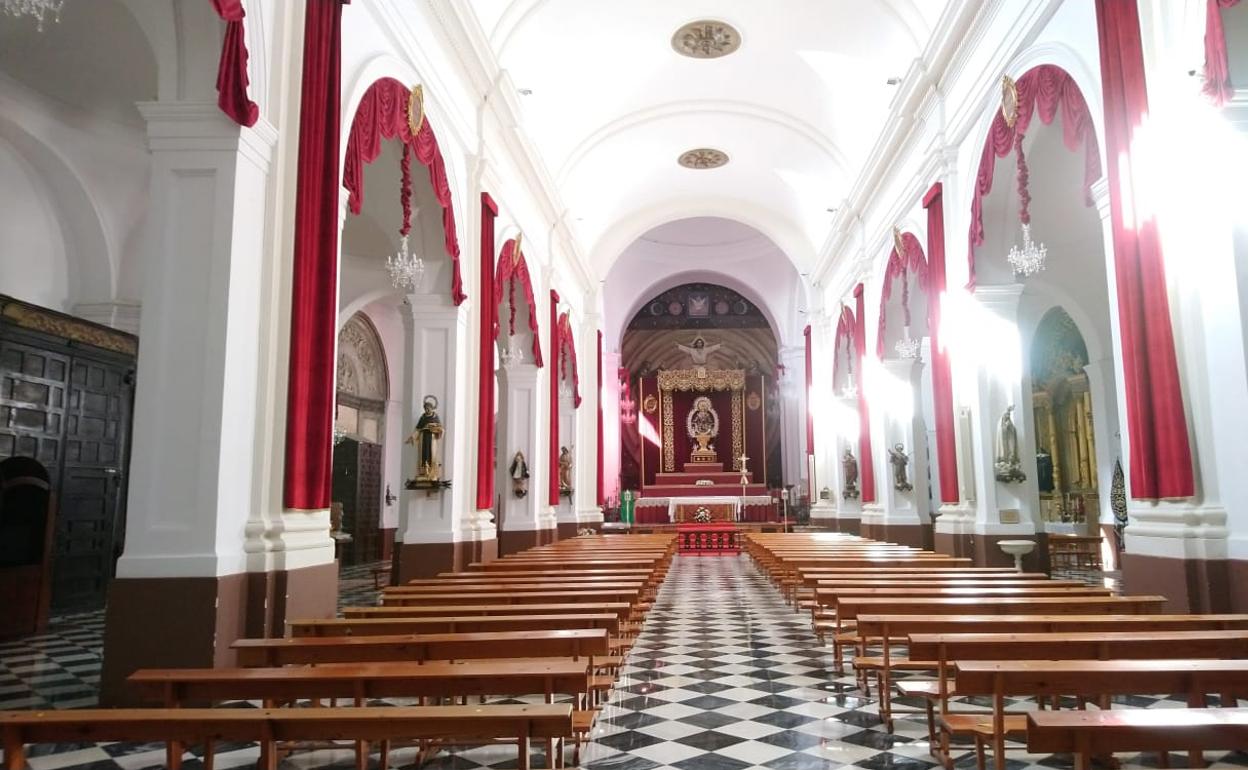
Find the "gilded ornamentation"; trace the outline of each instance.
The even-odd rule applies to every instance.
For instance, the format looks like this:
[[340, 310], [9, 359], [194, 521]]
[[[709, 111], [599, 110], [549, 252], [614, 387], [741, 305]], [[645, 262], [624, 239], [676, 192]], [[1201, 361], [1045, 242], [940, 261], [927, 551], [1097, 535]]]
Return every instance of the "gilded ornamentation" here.
[[658, 385], [661, 391], [686, 391], [693, 390], [704, 391], [740, 390], [745, 388], [745, 370], [709, 370], [702, 368], [697, 369], [667, 370], [658, 373]]
[[686, 168], [697, 170], [707, 170], [722, 167], [728, 162], [729, 158], [727, 154], [720, 150], [711, 148], [697, 148], [684, 152], [678, 159], [678, 164]]
[[899, 258], [904, 260], [906, 255], [905, 242], [902, 232], [899, 227], [894, 226], [892, 232], [893, 234], [894, 248]]
[[658, 399], [652, 393], [643, 399], [643, 410], [648, 414], [654, 414], [658, 407]]
[[679, 28], [672, 37], [671, 44], [675, 51], [690, 58], [709, 59], [718, 58], [731, 54], [739, 48], [741, 40], [737, 29], [722, 21], [705, 19], [688, 23]]
[[743, 471], [742, 462], [744, 454], [744, 432], [743, 392], [740, 388], [732, 391], [732, 409], [734, 417], [733, 424], [733, 467], [735, 471]]
[[1019, 113], [1019, 96], [1016, 82], [1009, 75], [1002, 75], [1001, 114], [1008, 127], [1013, 128], [1017, 121]]
[[43, 332], [131, 356], [137, 355], [138, 340], [131, 335], [11, 300], [2, 300], [0, 315], [20, 327]]
[[407, 106], [407, 118], [409, 130], [413, 136], [418, 134], [423, 125], [425, 114], [423, 92], [423, 87], [418, 84], [413, 86], [409, 95]]
[[674, 447], [674, 426], [672, 390], [662, 390], [662, 404], [663, 460], [665, 472], [675, 472]]

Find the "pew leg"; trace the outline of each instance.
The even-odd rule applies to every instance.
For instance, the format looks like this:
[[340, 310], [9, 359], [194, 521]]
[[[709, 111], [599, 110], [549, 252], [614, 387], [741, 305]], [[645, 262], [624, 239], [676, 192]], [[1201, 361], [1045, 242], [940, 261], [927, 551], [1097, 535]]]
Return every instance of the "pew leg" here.
[[25, 770], [26, 760], [24, 750], [24, 745], [19, 732], [16, 728], [5, 728], [3, 741], [4, 757], [4, 770]]
[[518, 742], [518, 770], [530, 770], [531, 766], [530, 761], [530, 739], [526, 736], [520, 738]]
[[1167, 769], [1170, 768], [1170, 761], [1169, 752], [1164, 750], [1159, 752], [1158, 763], [1159, 768]]
[[370, 748], [368, 741], [361, 740], [356, 742], [356, 766], [357, 770], [367, 770], [368, 766], [368, 757]]
[[985, 742], [977, 733], [974, 737], [976, 760], [976, 766], [977, 770], [986, 770]]
[[215, 752], [215, 744], [211, 739], [207, 739], [204, 744], [204, 752], [202, 762], [204, 770], [213, 770], [214, 766]]
[[172, 740], [167, 742], [166, 755], [167, 753], [166, 767], [170, 770], [180, 770], [183, 751], [183, 746], [181, 742]]
[[277, 770], [278, 762], [278, 753], [276, 743], [272, 738], [265, 738], [260, 741], [260, 755], [257, 765], [258, 770]]
[[384, 740], [380, 742], [379, 749], [380, 770], [387, 770], [389, 761], [390, 746], [391, 742], [388, 740]]
[[929, 744], [929, 750], [934, 756], [936, 752], [937, 741], [935, 732], [934, 705], [932, 699], [925, 699], [925, 706], [927, 721]]

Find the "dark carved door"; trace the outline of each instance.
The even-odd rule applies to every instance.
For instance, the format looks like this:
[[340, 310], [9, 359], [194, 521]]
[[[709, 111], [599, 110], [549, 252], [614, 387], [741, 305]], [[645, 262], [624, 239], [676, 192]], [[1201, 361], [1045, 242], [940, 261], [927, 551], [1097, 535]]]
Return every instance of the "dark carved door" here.
[[380, 534], [382, 445], [362, 441], [359, 445], [356, 508], [352, 532], [354, 537], [353, 548], [354, 556], [353, 563], [368, 563], [381, 559], [381, 541]]
[[72, 364], [67, 412], [60, 512], [54, 562], [54, 601], [58, 607], [85, 606], [102, 602], [111, 575], [120, 533], [125, 531], [118, 512], [124, 511], [124, 452], [130, 420], [130, 376], [126, 368], [76, 357]]
[[90, 352], [58, 340], [36, 340], [32, 334], [29, 344], [13, 339], [0, 340], [0, 459], [12, 456], [34, 457], [46, 466], [58, 500], [55, 541], [53, 550], [52, 607], [61, 611], [102, 605], [124, 529], [124, 471], [127, 462], [133, 370], [128, 362], [93, 357]]

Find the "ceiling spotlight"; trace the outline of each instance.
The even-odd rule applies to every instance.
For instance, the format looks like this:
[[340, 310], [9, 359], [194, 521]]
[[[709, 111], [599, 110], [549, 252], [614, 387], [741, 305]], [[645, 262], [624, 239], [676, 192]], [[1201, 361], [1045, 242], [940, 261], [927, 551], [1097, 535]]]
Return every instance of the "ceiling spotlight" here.
[[830, 207], [825, 210], [829, 213], [835, 213], [840, 209], [837, 207]]
[[887, 79], [886, 81], [887, 85], [894, 86], [898, 85], [902, 82], [902, 78], [894, 76]]
[[531, 96], [533, 92], [532, 89], [526, 88], [518, 88], [518, 93], [523, 96]]

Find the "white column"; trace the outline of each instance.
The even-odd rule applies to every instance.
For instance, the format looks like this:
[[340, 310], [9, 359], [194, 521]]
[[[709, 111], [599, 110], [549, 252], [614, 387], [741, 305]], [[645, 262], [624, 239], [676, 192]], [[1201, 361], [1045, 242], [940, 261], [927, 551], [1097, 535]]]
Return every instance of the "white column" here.
[[[835, 480], [838, 475], [833, 469], [837, 454], [837, 435], [833, 423], [833, 413], [832, 374], [834, 331], [832, 320], [824, 311], [811, 314], [812, 336], [812, 386], [808, 395], [814, 418], [815, 448], [815, 466], [813, 498], [810, 515], [812, 524], [827, 526], [836, 516], [838, 494]], [[827, 499], [821, 497], [826, 489]]]
[[[918, 525], [930, 523], [927, 506], [928, 489], [925, 450], [926, 435], [915, 426], [922, 426], [918, 390], [921, 381], [922, 363], [916, 359], [886, 359], [880, 363], [880, 380], [870, 386], [882, 396], [872, 403], [871, 418], [873, 425], [873, 449], [879, 496], [877, 502], [863, 505], [862, 519], [863, 525]], [[898, 446], [909, 456], [907, 475], [911, 490], [900, 490], [896, 488], [889, 452]]]
[[[461, 387], [466, 378], [457, 376], [466, 369], [466, 361], [460, 360], [468, 347], [468, 304], [455, 308], [444, 295], [412, 294], [401, 304], [408, 354], [404, 375], [404, 434], [409, 433], [421, 415], [424, 396], [431, 395], [438, 399], [438, 413], [445, 430], [438, 449], [441, 454], [443, 477], [452, 481], [452, 488], [436, 491], [404, 489], [400, 494], [401, 504], [400, 525], [395, 541], [406, 544], [494, 540], [496, 533], [490, 512], [473, 510], [473, 479], [464, 477], [458, 472], [472, 465], [463, 461], [476, 437], [466, 435], [463, 426], [470, 400]], [[405, 443], [401, 452], [404, 479], [415, 477], [417, 447]]]
[[781, 401], [781, 443], [783, 484], [794, 486], [799, 495], [804, 488], [808, 474], [805, 450], [805, 346], [792, 346], [780, 349], [780, 363], [784, 366], [787, 383], [780, 387], [779, 397]]
[[[222, 576], [246, 570], [243, 533], [252, 510], [259, 347], [256, 331], [268, 309], [262, 301], [266, 190], [276, 131], [263, 120], [251, 129], [241, 128], [222, 116], [214, 103], [142, 103], [152, 153], [149, 255], [145, 280], [125, 551], [118, 565], [118, 577]], [[304, 565], [332, 561], [327, 512], [302, 514], [315, 531], [302, 539]]]
[[[597, 412], [599, 401], [597, 366], [599, 317], [591, 313], [580, 326], [579, 341], [580, 390], [582, 395], [582, 402], [577, 412], [574, 475], [575, 500], [574, 519], [578, 528], [599, 526], [603, 521], [602, 509], [597, 505], [597, 489], [598, 435]], [[604, 357], [603, 375], [606, 379], [607, 373]], [[604, 430], [607, 416], [604, 412]]]
[[[555, 522], [549, 514], [550, 508], [543, 504], [547, 490], [539, 484], [537, 468], [545, 464], [546, 448], [538, 443], [538, 425], [542, 412], [539, 406], [548, 395], [539, 388], [538, 369], [533, 363], [513, 365], [500, 371], [500, 393], [498, 434], [497, 438], [501, 453], [498, 489], [501, 497], [501, 532], [548, 530], [555, 528]], [[528, 494], [521, 499], [514, 495], [509, 470], [516, 451], [522, 451], [530, 467]]]

